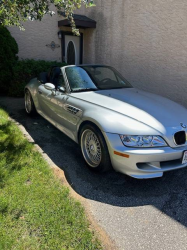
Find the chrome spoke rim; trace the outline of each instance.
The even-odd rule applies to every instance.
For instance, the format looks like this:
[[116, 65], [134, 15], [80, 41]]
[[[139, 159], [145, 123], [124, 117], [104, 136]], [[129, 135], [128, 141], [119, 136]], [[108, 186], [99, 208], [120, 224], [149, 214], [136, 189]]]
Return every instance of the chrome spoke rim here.
[[102, 156], [101, 146], [98, 138], [96, 134], [92, 131], [88, 129], [84, 131], [81, 137], [81, 147], [83, 155], [87, 163], [92, 167], [96, 167], [100, 164]]
[[25, 107], [27, 112], [30, 113], [31, 111], [32, 104], [31, 101], [30, 94], [27, 92], [25, 95]]

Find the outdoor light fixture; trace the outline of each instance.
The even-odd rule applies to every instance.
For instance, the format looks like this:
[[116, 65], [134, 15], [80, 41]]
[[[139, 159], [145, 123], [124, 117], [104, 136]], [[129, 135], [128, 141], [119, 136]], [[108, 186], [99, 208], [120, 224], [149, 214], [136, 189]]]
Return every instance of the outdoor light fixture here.
[[61, 31], [58, 31], [58, 38], [61, 39], [62, 37]]

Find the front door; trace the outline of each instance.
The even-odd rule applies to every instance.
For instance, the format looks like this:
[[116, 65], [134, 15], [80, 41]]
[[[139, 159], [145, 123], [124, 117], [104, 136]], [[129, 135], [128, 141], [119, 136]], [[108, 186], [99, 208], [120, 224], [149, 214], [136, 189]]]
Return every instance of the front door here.
[[80, 37], [71, 35], [65, 35], [65, 60], [68, 65], [76, 65], [80, 64]]

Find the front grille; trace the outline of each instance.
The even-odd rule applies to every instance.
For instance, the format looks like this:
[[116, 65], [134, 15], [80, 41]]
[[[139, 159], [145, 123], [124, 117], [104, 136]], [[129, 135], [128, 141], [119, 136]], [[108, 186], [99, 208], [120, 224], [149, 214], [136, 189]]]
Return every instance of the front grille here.
[[185, 131], [180, 131], [176, 133], [175, 132], [174, 139], [176, 144], [178, 145], [182, 145], [186, 143], [186, 135]]

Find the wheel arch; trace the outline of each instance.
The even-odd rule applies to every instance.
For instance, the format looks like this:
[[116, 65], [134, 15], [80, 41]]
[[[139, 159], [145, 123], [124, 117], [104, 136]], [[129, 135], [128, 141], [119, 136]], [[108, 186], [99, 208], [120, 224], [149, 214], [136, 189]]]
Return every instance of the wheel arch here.
[[27, 90], [31, 93], [28, 87], [27, 86], [24, 88], [24, 92], [25, 94]]
[[95, 127], [100, 130], [101, 133], [103, 134], [102, 128], [97, 122], [89, 120], [85, 120], [83, 121], [82, 121], [79, 125], [77, 133], [77, 140], [79, 144], [80, 140], [80, 134], [81, 130], [84, 125], [89, 125], [89, 124]]
[[32, 99], [33, 97], [32, 89], [30, 89], [27, 85], [24, 89], [24, 93], [25, 95], [26, 91], [29, 91], [31, 95]]
[[[25, 107], [27, 114], [32, 115], [34, 115], [36, 113], [36, 109], [33, 99], [32, 95], [29, 89], [30, 88], [25, 88], [24, 91]], [[27, 101], [28, 96], [26, 99], [27, 92], [29, 95], [29, 96], [31, 104], [30, 103], [31, 106], [29, 111], [28, 109], [28, 107], [27, 104], [28, 106]]]
[[29, 92], [32, 98], [34, 105], [36, 109], [37, 111], [38, 109], [38, 102], [36, 94], [36, 90], [35, 92], [34, 89], [31, 87], [33, 86], [31, 86], [28, 84], [27, 84], [24, 89], [24, 96], [26, 92], [26, 91], [30, 91]]
[[106, 151], [105, 151], [108, 156], [108, 161], [105, 167], [103, 167], [105, 168], [99, 171], [104, 172], [105, 172], [112, 169], [113, 168], [111, 163], [111, 159], [109, 151], [108, 144], [105, 137], [103, 133], [104, 131], [101, 126], [101, 125], [96, 122], [88, 120], [84, 120], [79, 126], [78, 133], [77, 132], [78, 141], [79, 145], [80, 143], [80, 137], [81, 133], [80, 135], [81, 130], [83, 127], [83, 126], [87, 125], [91, 125], [97, 129], [101, 134], [100, 136], [102, 137], [104, 141], [104, 145], [106, 146]]

